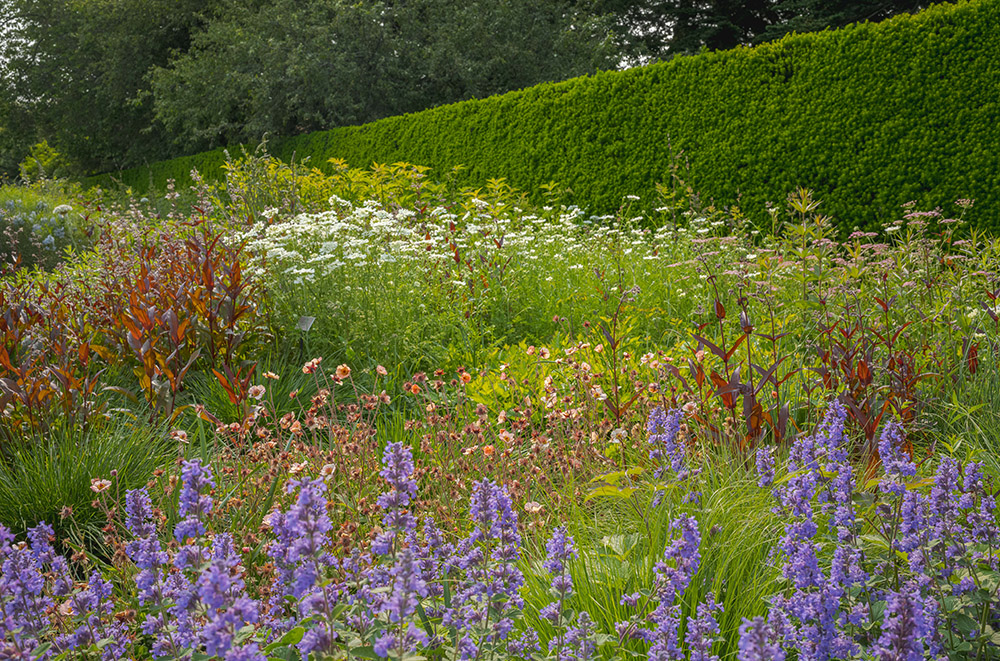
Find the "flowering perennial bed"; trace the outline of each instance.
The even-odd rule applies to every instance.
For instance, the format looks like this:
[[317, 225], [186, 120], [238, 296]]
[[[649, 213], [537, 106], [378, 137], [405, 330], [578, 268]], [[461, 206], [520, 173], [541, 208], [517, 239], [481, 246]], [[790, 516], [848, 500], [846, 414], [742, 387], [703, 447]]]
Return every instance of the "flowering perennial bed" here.
[[[344, 556], [334, 552], [325, 480], [304, 477], [287, 483], [295, 503], [268, 515], [268, 580], [248, 584], [244, 562], [229, 533], [213, 532], [213, 471], [196, 459], [182, 463], [178, 521], [168, 544], [160, 535], [158, 514], [146, 489], [131, 490], [126, 496], [127, 562], [118, 567], [118, 590], [97, 571], [78, 584], [76, 567], [53, 550], [51, 526], [40, 524], [19, 544], [5, 527], [0, 529], [1, 658], [53, 658], [71, 654], [99, 654], [107, 660], [124, 657], [258, 659], [314, 656], [467, 659], [492, 658], [630, 658], [710, 660], [719, 635], [719, 595], [710, 593], [698, 604], [684, 596], [700, 565], [699, 494], [691, 493], [689, 511], [672, 518], [673, 539], [655, 569], [656, 583], [619, 597], [632, 616], [601, 632], [585, 601], [576, 598], [572, 570], [581, 560], [573, 539], [562, 526], [553, 531], [540, 567], [524, 555], [515, 508], [505, 488], [485, 478], [475, 484], [469, 507], [470, 533], [452, 542], [427, 517], [420, 526], [410, 510], [418, 489], [411, 450], [401, 443], [388, 443], [383, 456], [382, 526], [367, 549]], [[879, 439], [885, 474], [860, 485], [848, 458], [844, 407], [833, 402], [815, 434], [798, 436], [781, 471], [769, 448], [757, 452], [758, 486], [771, 490], [786, 525], [773, 559], [782, 568], [783, 588], [771, 597], [768, 617], [745, 620], [739, 632], [739, 659], [878, 659], [995, 658], [1000, 650], [1000, 546], [995, 499], [979, 465], [941, 457], [934, 479], [917, 479], [917, 467], [903, 450], [900, 427], [887, 422]], [[649, 440], [663, 486], [683, 484], [695, 475], [677, 438], [681, 412], [658, 410], [649, 419]], [[521, 593], [526, 581], [548, 575], [550, 602], [527, 604]]]

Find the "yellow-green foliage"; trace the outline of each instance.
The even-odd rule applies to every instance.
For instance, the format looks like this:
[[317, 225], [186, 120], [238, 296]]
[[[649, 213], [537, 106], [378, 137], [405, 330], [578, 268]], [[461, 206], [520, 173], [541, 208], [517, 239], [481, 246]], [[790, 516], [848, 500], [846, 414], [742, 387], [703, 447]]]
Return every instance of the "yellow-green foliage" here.
[[[573, 200], [597, 213], [616, 210], [624, 194], [637, 194], [652, 205], [656, 183], [668, 177], [671, 150], [689, 161], [693, 187], [722, 204], [736, 203], [755, 216], [762, 216], [766, 200], [778, 202], [798, 186], [810, 187], [843, 229], [896, 217], [901, 203], [915, 199], [920, 207], [943, 206], [961, 197], [978, 198], [973, 223], [1000, 228], [1000, 130], [1000, 0], [978, 0], [934, 7], [915, 16], [900, 16], [879, 24], [862, 24], [835, 31], [792, 36], [757, 47], [680, 58], [652, 66], [543, 85], [479, 101], [469, 101], [364, 125], [299, 136], [276, 145], [276, 155], [321, 165], [336, 156], [355, 166], [402, 161], [430, 166], [439, 175], [457, 164], [466, 165], [461, 181], [477, 184], [501, 176], [520, 189], [535, 190], [552, 179], [574, 191]], [[122, 180], [134, 186], [172, 176], [182, 180], [192, 166], [209, 173], [222, 160], [218, 151], [123, 173]]]

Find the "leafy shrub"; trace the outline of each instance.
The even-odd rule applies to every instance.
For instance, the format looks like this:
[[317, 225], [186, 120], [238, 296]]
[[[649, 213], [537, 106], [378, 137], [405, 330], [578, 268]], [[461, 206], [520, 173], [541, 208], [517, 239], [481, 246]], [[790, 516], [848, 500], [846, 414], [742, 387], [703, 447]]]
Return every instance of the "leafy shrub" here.
[[12, 270], [15, 264], [30, 269], [36, 266], [45, 269], [50, 269], [65, 259], [66, 249], [79, 250], [90, 245], [91, 213], [76, 200], [73, 187], [64, 188], [57, 182], [40, 181], [30, 187], [0, 186], [0, 274]]
[[71, 174], [71, 165], [67, 158], [48, 145], [47, 141], [43, 140], [32, 147], [27, 157], [19, 166], [20, 175], [23, 180], [30, 182], [46, 178], [56, 179], [65, 177]]

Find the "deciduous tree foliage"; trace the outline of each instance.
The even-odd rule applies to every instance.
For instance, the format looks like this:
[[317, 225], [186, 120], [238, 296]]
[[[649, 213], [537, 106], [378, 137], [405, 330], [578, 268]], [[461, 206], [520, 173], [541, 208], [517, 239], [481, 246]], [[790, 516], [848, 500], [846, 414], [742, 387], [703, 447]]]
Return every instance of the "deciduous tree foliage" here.
[[588, 0], [591, 11], [614, 18], [624, 46], [622, 52], [625, 57], [645, 61], [668, 58], [680, 54], [693, 54], [703, 49], [722, 50], [781, 37], [790, 31], [806, 32], [842, 27], [853, 22], [878, 21], [901, 12], [913, 12], [929, 4], [912, 0], [593, 0]]
[[0, 40], [0, 60], [5, 61], [8, 103], [17, 106], [8, 128], [22, 136], [30, 133], [34, 141], [49, 137], [52, 144], [86, 169], [98, 169], [152, 161], [169, 154], [164, 134], [154, 125], [147, 73], [152, 65], [166, 62], [172, 52], [187, 49], [192, 31], [202, 24], [216, 0], [5, 0], [5, 15], [15, 38]]
[[195, 36], [191, 49], [151, 73], [156, 115], [186, 147], [205, 147], [260, 138], [263, 133], [287, 135], [334, 126], [363, 123], [386, 116], [415, 111], [446, 102], [479, 97], [595, 71], [613, 64], [610, 42], [600, 22], [558, 1], [539, 3], [528, 0], [422, 0], [366, 2], [279, 0], [256, 7], [235, 7]]

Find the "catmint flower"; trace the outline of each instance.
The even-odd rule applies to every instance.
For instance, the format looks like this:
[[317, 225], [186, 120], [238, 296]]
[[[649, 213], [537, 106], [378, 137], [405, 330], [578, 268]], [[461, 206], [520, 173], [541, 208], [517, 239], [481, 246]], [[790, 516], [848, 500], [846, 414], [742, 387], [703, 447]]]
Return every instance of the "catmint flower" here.
[[666, 603], [673, 603], [677, 597], [684, 593], [693, 577], [697, 573], [701, 558], [699, 548], [701, 539], [697, 521], [691, 516], [681, 516], [671, 522], [670, 529], [680, 531], [680, 536], [673, 540], [664, 552], [665, 562], [656, 563], [656, 572], [662, 581], [660, 600]]
[[758, 477], [758, 486], [762, 488], [771, 485], [774, 480], [775, 463], [774, 450], [774, 446], [762, 446], [757, 447], [756, 454], [756, 469]]
[[189, 537], [197, 537], [205, 534], [205, 527], [202, 518], [210, 513], [212, 509], [212, 498], [203, 492], [215, 486], [210, 468], [202, 466], [200, 460], [196, 459], [182, 463], [181, 477], [183, 484], [179, 499], [179, 513], [183, 518], [175, 527], [174, 532], [176, 540], [183, 541]]
[[715, 613], [723, 611], [722, 606], [716, 603], [713, 594], [709, 593], [705, 601], [699, 604], [697, 608], [697, 617], [688, 620], [685, 641], [689, 651], [689, 661], [718, 661], [719, 657], [710, 653], [716, 638], [720, 632], [720, 628], [715, 618]]
[[921, 601], [919, 594], [907, 589], [888, 594], [885, 618], [882, 628], [882, 633], [874, 650], [877, 657], [885, 661], [920, 661], [924, 659], [925, 640], [932, 634], [933, 629], [920, 605]]
[[552, 574], [562, 574], [565, 570], [565, 562], [571, 558], [575, 558], [578, 556], [573, 538], [567, 534], [567, 529], [564, 527], [559, 527], [554, 530], [552, 535], [546, 545], [547, 555], [546, 559], [543, 563], [543, 567]]
[[763, 617], [757, 617], [752, 620], [744, 619], [739, 629], [740, 638], [739, 643], [738, 661], [785, 661], [785, 653], [772, 626]]
[[898, 423], [891, 421], [885, 425], [881, 434], [878, 449], [886, 475], [880, 483], [880, 487], [883, 492], [901, 495], [905, 490], [904, 479], [914, 477], [916, 473], [916, 466], [905, 454], [902, 450], [904, 440], [902, 428]]
[[663, 477], [667, 468], [677, 473], [684, 467], [684, 449], [678, 442], [680, 423], [683, 413], [679, 408], [668, 413], [661, 407], [652, 410], [647, 420], [648, 441], [654, 447], [650, 451], [649, 456], [651, 460], [660, 462], [663, 466], [656, 471], [654, 477], [659, 478]]
[[392, 545], [398, 535], [404, 535], [416, 527], [416, 520], [406, 509], [417, 492], [417, 485], [412, 477], [414, 467], [411, 450], [402, 443], [395, 442], [387, 444], [383, 456], [383, 468], [380, 474], [388, 482], [389, 490], [378, 497], [378, 504], [384, 511], [384, 522], [385, 530], [376, 539], [372, 546], [372, 551], [379, 555], [386, 555], [390, 553]]

